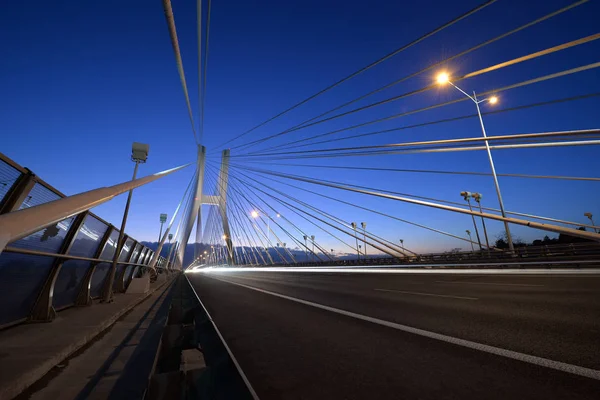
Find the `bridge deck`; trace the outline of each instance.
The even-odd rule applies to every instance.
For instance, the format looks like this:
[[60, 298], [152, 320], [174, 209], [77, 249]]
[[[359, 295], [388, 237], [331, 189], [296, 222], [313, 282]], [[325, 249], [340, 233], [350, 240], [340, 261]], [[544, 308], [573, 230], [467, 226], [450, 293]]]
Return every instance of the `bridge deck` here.
[[[367, 398], [393, 399], [404, 398], [499, 398], [599, 398], [600, 392], [600, 351], [597, 340], [600, 329], [600, 276], [465, 276], [448, 274], [396, 275], [281, 273], [216, 273], [212, 274], [191, 274], [190, 279], [261, 399], [330, 398], [362, 399]], [[412, 333], [319, 308], [315, 304], [349, 311], [356, 314], [485, 345], [479, 349], [453, 344], [421, 334]], [[550, 368], [559, 364], [550, 362], [543, 366], [493, 354], [485, 350], [487, 345], [498, 347], [507, 354], [531, 355], [572, 365], [577, 372], [595, 370], [596, 380]], [[230, 283], [236, 283], [310, 302], [305, 304]]]

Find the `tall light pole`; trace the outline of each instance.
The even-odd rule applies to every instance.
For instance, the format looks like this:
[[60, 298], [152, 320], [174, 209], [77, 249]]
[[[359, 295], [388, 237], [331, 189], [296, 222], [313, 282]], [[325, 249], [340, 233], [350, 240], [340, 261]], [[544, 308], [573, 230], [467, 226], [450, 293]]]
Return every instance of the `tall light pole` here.
[[358, 244], [358, 239], [356, 229], [357, 231], [357, 226], [356, 222], [351, 222], [351, 225], [355, 233], [354, 235], [355, 237], [356, 242], [357, 258], [358, 262], [360, 259], [360, 252]]
[[365, 246], [364, 253], [365, 259], [367, 256], [367, 250], [366, 233], [366, 226], [367, 226], [366, 222], [361, 222], [361, 226], [363, 229], [363, 241]]
[[[593, 214], [589, 212], [585, 212], [584, 215], [586, 217], [590, 220], [592, 225], [595, 227], [595, 223], [594, 224], [593, 218]], [[597, 234], [598, 232], [599, 231], [595, 228], [594, 227], [594, 230]]]
[[403, 239], [399, 239], [400, 245], [401, 243], [401, 248], [404, 256], [406, 257], [406, 254], [404, 254], [405, 252], [404, 247], [403, 245], [404, 241]]
[[[268, 215], [266, 215], [267, 223], [266, 221], [267, 229], [267, 246], [270, 241], [270, 220], [272, 217]], [[257, 219], [260, 215], [259, 211], [253, 210], [251, 213], [252, 218]], [[282, 216], [278, 213], [276, 213], [275, 217], [278, 218], [279, 218]]]
[[490, 247], [489, 241], [488, 238], [487, 231], [485, 223], [485, 219], [483, 216], [483, 212], [481, 203], [482, 195], [479, 193], [472, 193], [472, 197], [478, 204], [481, 216], [482, 224], [484, 232], [484, 234], [488, 251], [489, 253]]
[[[171, 240], [172, 242], [173, 234], [171, 233], [170, 232], [168, 236], [169, 246], [169, 253], [167, 254], [170, 254], [172, 249], [172, 245]], [[170, 257], [167, 257], [167, 269], [169, 269], [168, 265], [169, 261], [168, 258]]]
[[471, 233], [467, 228], [466, 232], [469, 238], [470, 243], [472, 248], [472, 252], [474, 253], [474, 247], [471, 235]]
[[[131, 189], [128, 194], [122, 221], [121, 227], [116, 245], [111, 267], [104, 287], [103, 302], [107, 303], [112, 301], [112, 290], [116, 273], [116, 268], [121, 251], [124, 244], [124, 237], [128, 214], [132, 197], [133, 189]], [[131, 159], [135, 164], [132, 179], [132, 181], [136, 179], [138, 168], [140, 163], [145, 163], [147, 160], [149, 149], [149, 145], [136, 142], [134, 142], [132, 146], [132, 152]]]
[[308, 263], [308, 251], [307, 242], [308, 236], [306, 235], [303, 236], [305, 243], [305, 256]]
[[[473, 211], [471, 203], [470, 204], [471, 193], [466, 191], [464, 191], [460, 193], [460, 194], [467, 203], [468, 203], [469, 209], [471, 212]], [[476, 223], [475, 218], [473, 214], [471, 214], [472, 219], [475, 231], [479, 246], [480, 250], [482, 250], [482, 246], [481, 242], [480, 237]]]
[[[500, 188], [490, 147], [480, 109], [480, 103], [487, 102], [491, 104], [495, 104], [498, 102], [498, 98], [494, 96], [480, 100], [478, 100], [475, 91], [472, 96], [468, 94], [456, 85], [450, 81], [449, 73], [443, 72], [437, 75], [437, 82], [441, 85], [448, 83], [451, 85], [475, 103], [483, 136], [486, 149], [488, 156], [497, 194], [502, 217], [506, 218], [506, 214], [503, 202]], [[504, 224], [510, 252], [514, 254], [514, 247], [509, 227], [508, 222], [504, 221]]]
[[314, 248], [315, 242], [314, 244], [315, 236], [313, 235], [311, 235], [312, 247], [312, 256], [311, 254], [312, 259], [316, 262], [315, 254], [314, 252]]
[[167, 219], [167, 214], [162, 213], [161, 215], [160, 213], [160, 230], [158, 240], [159, 244], [160, 242], [162, 237], [162, 233], [163, 225], [166, 221]]

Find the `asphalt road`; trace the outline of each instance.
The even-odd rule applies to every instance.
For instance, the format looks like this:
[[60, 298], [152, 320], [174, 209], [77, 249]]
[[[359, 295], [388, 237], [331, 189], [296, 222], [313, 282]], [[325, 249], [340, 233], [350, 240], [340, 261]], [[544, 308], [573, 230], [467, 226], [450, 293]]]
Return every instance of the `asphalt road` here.
[[600, 399], [600, 275], [554, 276], [504, 275], [304, 273], [297, 272], [213, 272], [187, 275], [257, 394], [264, 399]]

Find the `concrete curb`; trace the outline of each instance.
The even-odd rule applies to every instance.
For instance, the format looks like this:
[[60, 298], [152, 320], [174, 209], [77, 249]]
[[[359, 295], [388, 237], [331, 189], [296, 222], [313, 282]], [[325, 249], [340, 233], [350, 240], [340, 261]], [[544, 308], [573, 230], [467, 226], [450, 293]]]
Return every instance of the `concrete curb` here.
[[161, 284], [150, 290], [112, 316], [99, 323], [93, 331], [85, 335], [78, 342], [73, 342], [57, 353], [43, 362], [38, 364], [35, 368], [22, 375], [19, 379], [14, 380], [10, 384], [0, 388], [0, 399], [12, 399], [20, 394], [47, 374], [53, 368], [61, 362], [89, 343], [113, 325], [125, 314], [140, 304], [155, 292], [174, 282], [174, 279], [168, 279]]

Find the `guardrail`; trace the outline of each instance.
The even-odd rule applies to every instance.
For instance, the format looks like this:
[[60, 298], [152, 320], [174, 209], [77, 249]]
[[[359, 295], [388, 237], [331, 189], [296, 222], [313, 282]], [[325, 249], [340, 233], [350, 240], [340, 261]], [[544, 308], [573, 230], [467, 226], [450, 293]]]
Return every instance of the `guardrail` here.
[[171, 307], [161, 338], [145, 398], [150, 400], [187, 399], [257, 399], [257, 397], [215, 324], [186, 276], [181, 274], [174, 283]]
[[[586, 260], [600, 259], [600, 244], [592, 242], [589, 243], [579, 243], [516, 247], [514, 253], [504, 250], [486, 250], [475, 252], [455, 252], [420, 254], [400, 258], [388, 257], [370, 257], [358, 259], [350, 259], [319, 262], [301, 262], [293, 265], [298, 266], [342, 266], [365, 265], [410, 265], [451, 263], [456, 264], [474, 264], [497, 263], [503, 261], [513, 264], [520, 262], [536, 262], [540, 264], [544, 262], [571, 261], [576, 265], [579, 260], [583, 265]], [[286, 264], [276, 264], [281, 267]]]
[[[87, 210], [92, 205], [66, 218], [46, 225], [42, 228], [16, 240], [8, 240], [9, 244], [0, 255], [0, 329], [26, 321], [51, 321], [57, 312], [68, 307], [90, 305], [93, 299], [99, 298], [106, 286], [119, 232], [115, 227]], [[11, 216], [13, 220], [25, 210], [32, 214], [35, 209], [50, 204], [58, 204], [57, 200], [66, 199], [65, 195], [38, 177], [32, 172], [0, 153], [0, 218]], [[154, 251], [126, 234], [123, 248], [119, 256], [114, 292], [124, 292], [132, 278], [150, 263]], [[156, 266], [162, 269], [168, 267], [165, 259], [161, 256]], [[1, 235], [7, 236], [7, 224], [0, 224]]]

